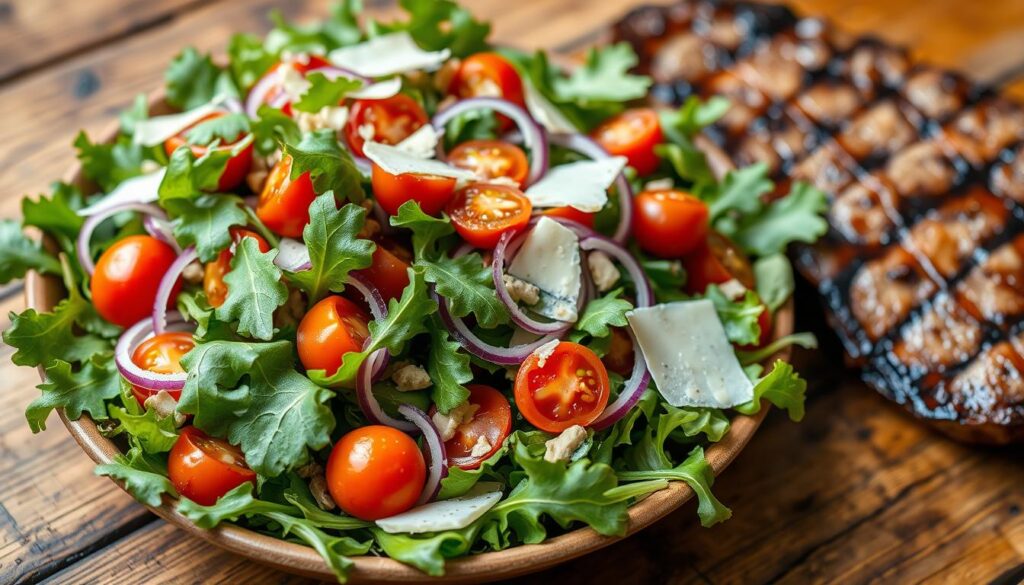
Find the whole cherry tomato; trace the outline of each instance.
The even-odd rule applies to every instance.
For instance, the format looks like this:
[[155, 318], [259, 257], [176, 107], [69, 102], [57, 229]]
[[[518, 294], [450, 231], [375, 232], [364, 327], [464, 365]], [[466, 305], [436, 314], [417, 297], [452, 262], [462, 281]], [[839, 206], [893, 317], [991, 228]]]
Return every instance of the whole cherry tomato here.
[[532, 206], [530, 200], [518, 189], [504, 185], [484, 184], [477, 183], [466, 187], [456, 192], [446, 208], [454, 227], [461, 237], [474, 246], [488, 249], [494, 247], [505, 232], [521, 229], [529, 222]]
[[[160, 281], [177, 257], [173, 248], [160, 240], [144, 235], [136, 235], [123, 238], [104, 251], [96, 264], [90, 287], [94, 307], [103, 318], [122, 327], [130, 327], [153, 312], [153, 307]], [[180, 288], [179, 281], [170, 296], [169, 305], [173, 306]]]
[[462, 143], [455, 147], [447, 156], [448, 162], [453, 166], [473, 171], [476, 176], [485, 181], [494, 179], [505, 178], [516, 182], [521, 189], [527, 177], [529, 169], [529, 164], [525, 153], [517, 146], [508, 142], [497, 140], [471, 140]]
[[699, 199], [685, 192], [673, 189], [642, 191], [634, 199], [633, 230], [634, 236], [642, 249], [661, 258], [679, 258], [695, 250], [706, 240], [708, 232], [709, 211], [707, 205]]
[[309, 172], [304, 172], [292, 181], [290, 177], [293, 159], [286, 154], [272, 169], [265, 183], [256, 208], [257, 215], [268, 228], [281, 236], [295, 238], [301, 237], [305, 225], [309, 223], [309, 208], [316, 196]]
[[[453, 437], [445, 442], [445, 448], [450, 464], [466, 470], [476, 469], [500, 448], [512, 430], [512, 416], [510, 404], [503, 394], [492, 387], [480, 384], [471, 384], [466, 386], [470, 392], [469, 403], [477, 408], [471, 419], [459, 425]], [[490, 446], [484, 451], [473, 454], [474, 449], [481, 444]]]
[[212, 505], [222, 496], [243, 483], [251, 482], [255, 485], [256, 473], [248, 467], [241, 450], [223, 440], [211, 437], [194, 427], [189, 426], [182, 429], [179, 437], [169, 453], [167, 466], [169, 479], [179, 494], [201, 505], [207, 506]]
[[[228, 293], [228, 289], [223, 277], [231, 270], [230, 264], [233, 254], [230, 248], [222, 251], [215, 260], [206, 264], [204, 270], [203, 289], [210, 306], [215, 308], [221, 306], [224, 302]], [[261, 252], [266, 253], [271, 248], [264, 238], [255, 232], [247, 229], [231, 226], [230, 231], [233, 240], [236, 244], [246, 237], [253, 238], [257, 241]]]
[[[240, 185], [250, 170], [253, 158], [253, 146], [251, 142], [239, 152], [229, 158], [223, 171], [218, 181], [218, 190], [222, 192], [230, 191]], [[181, 146], [188, 145], [196, 158], [201, 157], [207, 153], [208, 149], [206, 145], [188, 144], [188, 134], [191, 129], [203, 122], [225, 116], [225, 112], [213, 112], [205, 117], [184, 129], [164, 142], [165, 153], [170, 156]], [[241, 134], [229, 142], [225, 142], [218, 146], [217, 151], [229, 151], [233, 149], [235, 144], [244, 138], [246, 134]]]
[[404, 290], [409, 284], [408, 268], [409, 264], [396, 256], [382, 246], [378, 244], [372, 256], [372, 264], [368, 267], [354, 272], [362, 276], [372, 283], [381, 294], [385, 302], [400, 298]]
[[355, 429], [342, 437], [332, 449], [326, 468], [326, 478], [329, 492], [341, 509], [355, 517], [370, 521], [391, 516], [408, 510], [415, 504], [423, 489], [426, 477], [426, 467], [423, 455], [414, 440], [397, 429], [381, 425], [372, 425]]
[[[164, 332], [145, 340], [136, 347], [131, 356], [132, 362], [140, 368], [159, 374], [174, 374], [184, 372], [180, 362], [183, 356], [194, 348], [195, 343], [191, 333], [185, 332]], [[144, 405], [147, 398], [157, 395], [160, 391], [133, 385], [132, 393], [140, 405]], [[167, 391], [170, 396], [176, 400], [180, 399], [181, 389]]]
[[659, 166], [659, 158], [655, 152], [655, 146], [663, 142], [663, 135], [657, 113], [651, 108], [637, 108], [628, 110], [604, 122], [591, 133], [593, 137], [609, 154], [626, 157], [630, 165], [642, 176], [652, 173]]
[[328, 376], [333, 375], [340, 366], [345, 353], [361, 350], [364, 342], [369, 335], [368, 325], [370, 318], [361, 308], [344, 297], [331, 295], [318, 302], [305, 315], [298, 326], [296, 343], [300, 361], [307, 370], [324, 370]]
[[538, 429], [557, 434], [573, 425], [587, 426], [599, 417], [606, 407], [610, 394], [608, 373], [605, 366], [594, 352], [584, 346], [571, 342], [561, 341], [550, 354], [543, 358], [536, 353], [531, 354], [520, 367], [515, 382], [515, 401], [519, 410], [527, 420]]
[[393, 175], [373, 163], [371, 175], [374, 196], [382, 209], [390, 215], [396, 215], [401, 205], [410, 200], [417, 201], [425, 214], [434, 215], [443, 210], [455, 190], [456, 182], [454, 178], [412, 173]]
[[392, 145], [399, 143], [428, 122], [427, 114], [416, 100], [405, 94], [399, 94], [389, 98], [377, 100], [356, 100], [351, 107], [345, 130], [345, 134], [351, 150], [358, 156], [364, 156], [363, 145], [368, 138], [375, 142]]

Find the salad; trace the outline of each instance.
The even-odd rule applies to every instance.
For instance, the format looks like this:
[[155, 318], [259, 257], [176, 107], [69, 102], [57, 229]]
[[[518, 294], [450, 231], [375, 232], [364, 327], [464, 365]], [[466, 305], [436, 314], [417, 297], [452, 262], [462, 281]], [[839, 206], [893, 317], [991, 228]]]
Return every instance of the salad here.
[[801, 419], [806, 384], [787, 362], [760, 364], [789, 344], [814, 345], [808, 333], [772, 339], [772, 318], [794, 289], [787, 244], [812, 241], [825, 231], [823, 194], [804, 184], [776, 190], [762, 164], [715, 176], [694, 140], [729, 107], [720, 97], [661, 112], [642, 105], [651, 80], [629, 72], [637, 58], [624, 43], [593, 49], [572, 73], [552, 67], [543, 51], [531, 54], [488, 44], [489, 27], [450, 1], [404, 0], [405, 21], [360, 23], [358, 2], [344, 2], [322, 23], [295, 25], [278, 18], [268, 36], [235, 35], [225, 63], [186, 48], [169, 65], [162, 104], [138, 96], [112, 143], [95, 142], [82, 132], [74, 142], [89, 189], [56, 182], [50, 195], [23, 201], [23, 220], [0, 222], [0, 280], [9, 281], [31, 270], [61, 278], [68, 294], [51, 312], [23, 311], [3, 334], [17, 364], [45, 368], [46, 378], [25, 416], [35, 432], [56, 408], [74, 420], [86, 414], [124, 449], [116, 461], [97, 467], [150, 507], [174, 496], [178, 510], [204, 529], [229, 522], [314, 547], [342, 581], [355, 555], [383, 554], [433, 575], [443, 574], [445, 559], [543, 541], [549, 536], [586, 524], [605, 536], [625, 534], [628, 506], [675, 481], [687, 482], [699, 499], [698, 516], [707, 527], [731, 515], [711, 492], [713, 475], [703, 449], [728, 434], [732, 413], [753, 414], [769, 402]]

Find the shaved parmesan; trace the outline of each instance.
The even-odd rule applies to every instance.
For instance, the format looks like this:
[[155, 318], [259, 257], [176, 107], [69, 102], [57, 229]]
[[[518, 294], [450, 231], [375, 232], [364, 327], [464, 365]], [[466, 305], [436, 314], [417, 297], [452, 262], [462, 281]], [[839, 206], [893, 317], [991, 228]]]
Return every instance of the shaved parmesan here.
[[100, 200], [78, 211], [78, 215], [85, 217], [104, 211], [112, 207], [128, 203], [152, 203], [159, 199], [158, 190], [166, 172], [166, 168], [162, 167], [157, 171], [124, 180], [108, 194]]
[[376, 83], [372, 83], [349, 93], [346, 96], [355, 99], [386, 99], [397, 95], [401, 89], [402, 85], [402, 80], [399, 76], [390, 79]]
[[152, 117], [135, 123], [132, 139], [135, 144], [146, 146], [153, 146], [158, 145], [215, 112], [222, 111], [221, 100], [215, 99], [208, 103], [188, 111], [169, 115]]
[[451, 55], [448, 49], [432, 52], [425, 51], [418, 46], [408, 32], [397, 32], [372, 38], [362, 43], [336, 49], [329, 54], [329, 60], [336, 65], [353, 71], [366, 77], [379, 77], [419, 70], [431, 70], [441, 65]]
[[548, 131], [558, 133], [575, 133], [579, 132], [578, 128], [553, 104], [542, 95], [528, 78], [524, 77], [523, 82], [525, 103], [528, 111], [535, 120]]
[[437, 152], [437, 146], [442, 135], [430, 124], [425, 124], [395, 146], [397, 148], [415, 156], [426, 159], [433, 158]]
[[376, 524], [387, 533], [405, 533], [414, 534], [463, 529], [478, 519], [499, 501], [502, 496], [501, 485], [493, 482], [480, 482], [462, 496], [426, 504], [394, 516], [377, 520]]
[[437, 160], [421, 158], [398, 147], [374, 142], [365, 142], [363, 149], [366, 157], [390, 174], [395, 175], [411, 173], [468, 180], [472, 180], [476, 176], [471, 171], [457, 168]]
[[624, 157], [619, 156], [600, 160], [575, 162], [551, 168], [545, 176], [528, 188], [525, 193], [535, 208], [570, 206], [582, 211], [590, 213], [600, 211], [608, 201], [607, 191], [624, 168], [628, 159]]
[[581, 286], [581, 264], [578, 237], [572, 230], [547, 217], [542, 217], [526, 238], [507, 270], [508, 274], [537, 286], [540, 290], [540, 301], [529, 308], [535, 312], [552, 319], [574, 323], [578, 317], [576, 305]]
[[671, 406], [730, 408], [753, 400], [753, 385], [741, 366], [730, 343], [712, 302], [706, 299], [676, 302], [635, 309], [625, 314], [636, 337], [650, 372], [659, 391]]

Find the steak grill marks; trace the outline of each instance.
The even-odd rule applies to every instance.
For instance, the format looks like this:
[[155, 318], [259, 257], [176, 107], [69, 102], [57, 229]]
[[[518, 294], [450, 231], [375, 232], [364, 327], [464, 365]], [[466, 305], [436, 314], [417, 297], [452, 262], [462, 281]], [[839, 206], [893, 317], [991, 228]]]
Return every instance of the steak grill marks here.
[[633, 11], [615, 26], [615, 37], [632, 43], [640, 58], [639, 69], [654, 78], [653, 101], [676, 106], [690, 96], [726, 95], [734, 104], [701, 144], [715, 173], [759, 162], [767, 164], [783, 194], [795, 179], [812, 183], [829, 195], [829, 233], [817, 245], [797, 250], [797, 267], [822, 293], [830, 319], [852, 362], [864, 366], [864, 379], [884, 395], [962, 439], [1002, 443], [1024, 438], [1024, 119], [1023, 108], [952, 73], [911, 63], [906, 52], [870, 38], [849, 38], [819, 19], [798, 19], [784, 7], [688, 0], [669, 7], [644, 7]]

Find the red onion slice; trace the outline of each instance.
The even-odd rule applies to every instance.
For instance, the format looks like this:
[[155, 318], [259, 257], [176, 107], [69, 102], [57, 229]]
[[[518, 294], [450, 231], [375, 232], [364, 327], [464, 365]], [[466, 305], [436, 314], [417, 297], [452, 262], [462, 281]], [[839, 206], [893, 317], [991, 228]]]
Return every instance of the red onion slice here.
[[308, 248], [303, 242], [289, 238], [282, 238], [278, 244], [279, 254], [274, 260], [274, 264], [281, 269], [292, 273], [305, 271], [312, 268], [311, 261]]
[[169, 245], [174, 249], [176, 253], [181, 253], [181, 248], [174, 237], [172, 223], [166, 219], [153, 215], [146, 214], [143, 219], [143, 227], [151, 236]]
[[417, 407], [408, 404], [404, 404], [398, 407], [398, 412], [408, 419], [422, 432], [427, 449], [426, 450], [428, 472], [424, 487], [416, 505], [421, 505], [432, 501], [437, 495], [440, 489], [441, 480], [448, 475], [448, 465], [445, 447], [440, 433], [429, 416]]
[[280, 82], [279, 68], [273, 70], [259, 79], [255, 85], [250, 90], [245, 102], [245, 112], [247, 116], [253, 119], [257, 119], [260, 106], [266, 103], [268, 94], [277, 87]]
[[372, 423], [390, 426], [406, 432], [413, 432], [417, 431], [417, 426], [411, 423], [393, 418], [383, 410], [373, 393], [373, 380], [375, 371], [381, 369], [379, 364], [387, 358], [387, 349], [381, 349], [368, 356], [360, 366], [356, 379], [356, 395], [361, 411]]
[[608, 405], [603, 412], [590, 426], [597, 431], [605, 429], [614, 424], [629, 412], [636, 404], [648, 386], [650, 379], [650, 374], [647, 368], [645, 359], [631, 329], [627, 328], [634, 351], [634, 365], [630, 376], [625, 382], [622, 390], [614, 402]]
[[154, 302], [152, 313], [152, 321], [153, 331], [157, 334], [163, 333], [167, 325], [167, 307], [170, 301], [171, 294], [184, 269], [192, 262], [197, 259], [197, 253], [194, 247], [186, 248], [171, 265], [161, 279]]
[[[617, 243], [624, 244], [630, 235], [632, 216], [632, 209], [633, 191], [623, 171], [615, 178], [615, 185], [619, 200], [620, 216], [618, 224], [612, 238]], [[573, 151], [595, 160], [610, 158], [610, 154], [596, 142], [586, 135], [573, 133], [574, 134], [551, 134], [549, 138], [551, 143]]]
[[649, 281], [641, 266], [628, 250], [617, 243], [603, 236], [595, 234], [581, 239], [580, 248], [587, 251], [599, 251], [607, 254], [617, 260], [626, 270], [633, 281], [636, 292], [636, 304], [637, 308], [653, 306], [654, 302], [654, 294]]
[[[121, 375], [130, 383], [136, 386], [156, 391], [167, 390], [180, 390], [184, 385], [187, 376], [185, 372], [170, 374], [153, 372], [144, 369], [135, 364], [131, 358], [132, 353], [139, 344], [155, 335], [151, 319], [143, 319], [125, 331], [118, 340], [115, 349], [115, 361]], [[195, 326], [186, 322], [181, 314], [176, 311], [171, 311], [167, 316], [168, 322], [166, 330], [173, 331], [195, 331]]]
[[[534, 319], [525, 313], [511, 296], [504, 282], [504, 270], [506, 254], [514, 256], [530, 231], [524, 231], [514, 236], [509, 232], [505, 232], [501, 237], [493, 252], [492, 267], [492, 277], [498, 297], [506, 307], [513, 322], [521, 328], [535, 334], [550, 334], [560, 336], [571, 328], [572, 323], [557, 321], [544, 322]], [[578, 298], [578, 305], [585, 304], [582, 283]]]
[[430, 122], [438, 132], [443, 131], [447, 123], [456, 117], [467, 112], [482, 109], [488, 109], [504, 115], [513, 120], [523, 136], [523, 143], [530, 151], [530, 167], [528, 176], [522, 188], [524, 188], [540, 179], [547, 171], [549, 163], [549, 152], [546, 132], [524, 109], [504, 99], [489, 97], [476, 97], [461, 100], [438, 112]]
[[91, 276], [94, 272], [95, 268], [90, 249], [90, 244], [93, 232], [103, 221], [112, 216], [125, 211], [134, 211], [165, 220], [167, 216], [163, 210], [156, 205], [132, 202], [111, 206], [89, 216], [83, 224], [77, 238], [76, 249], [78, 260], [83, 269]]

